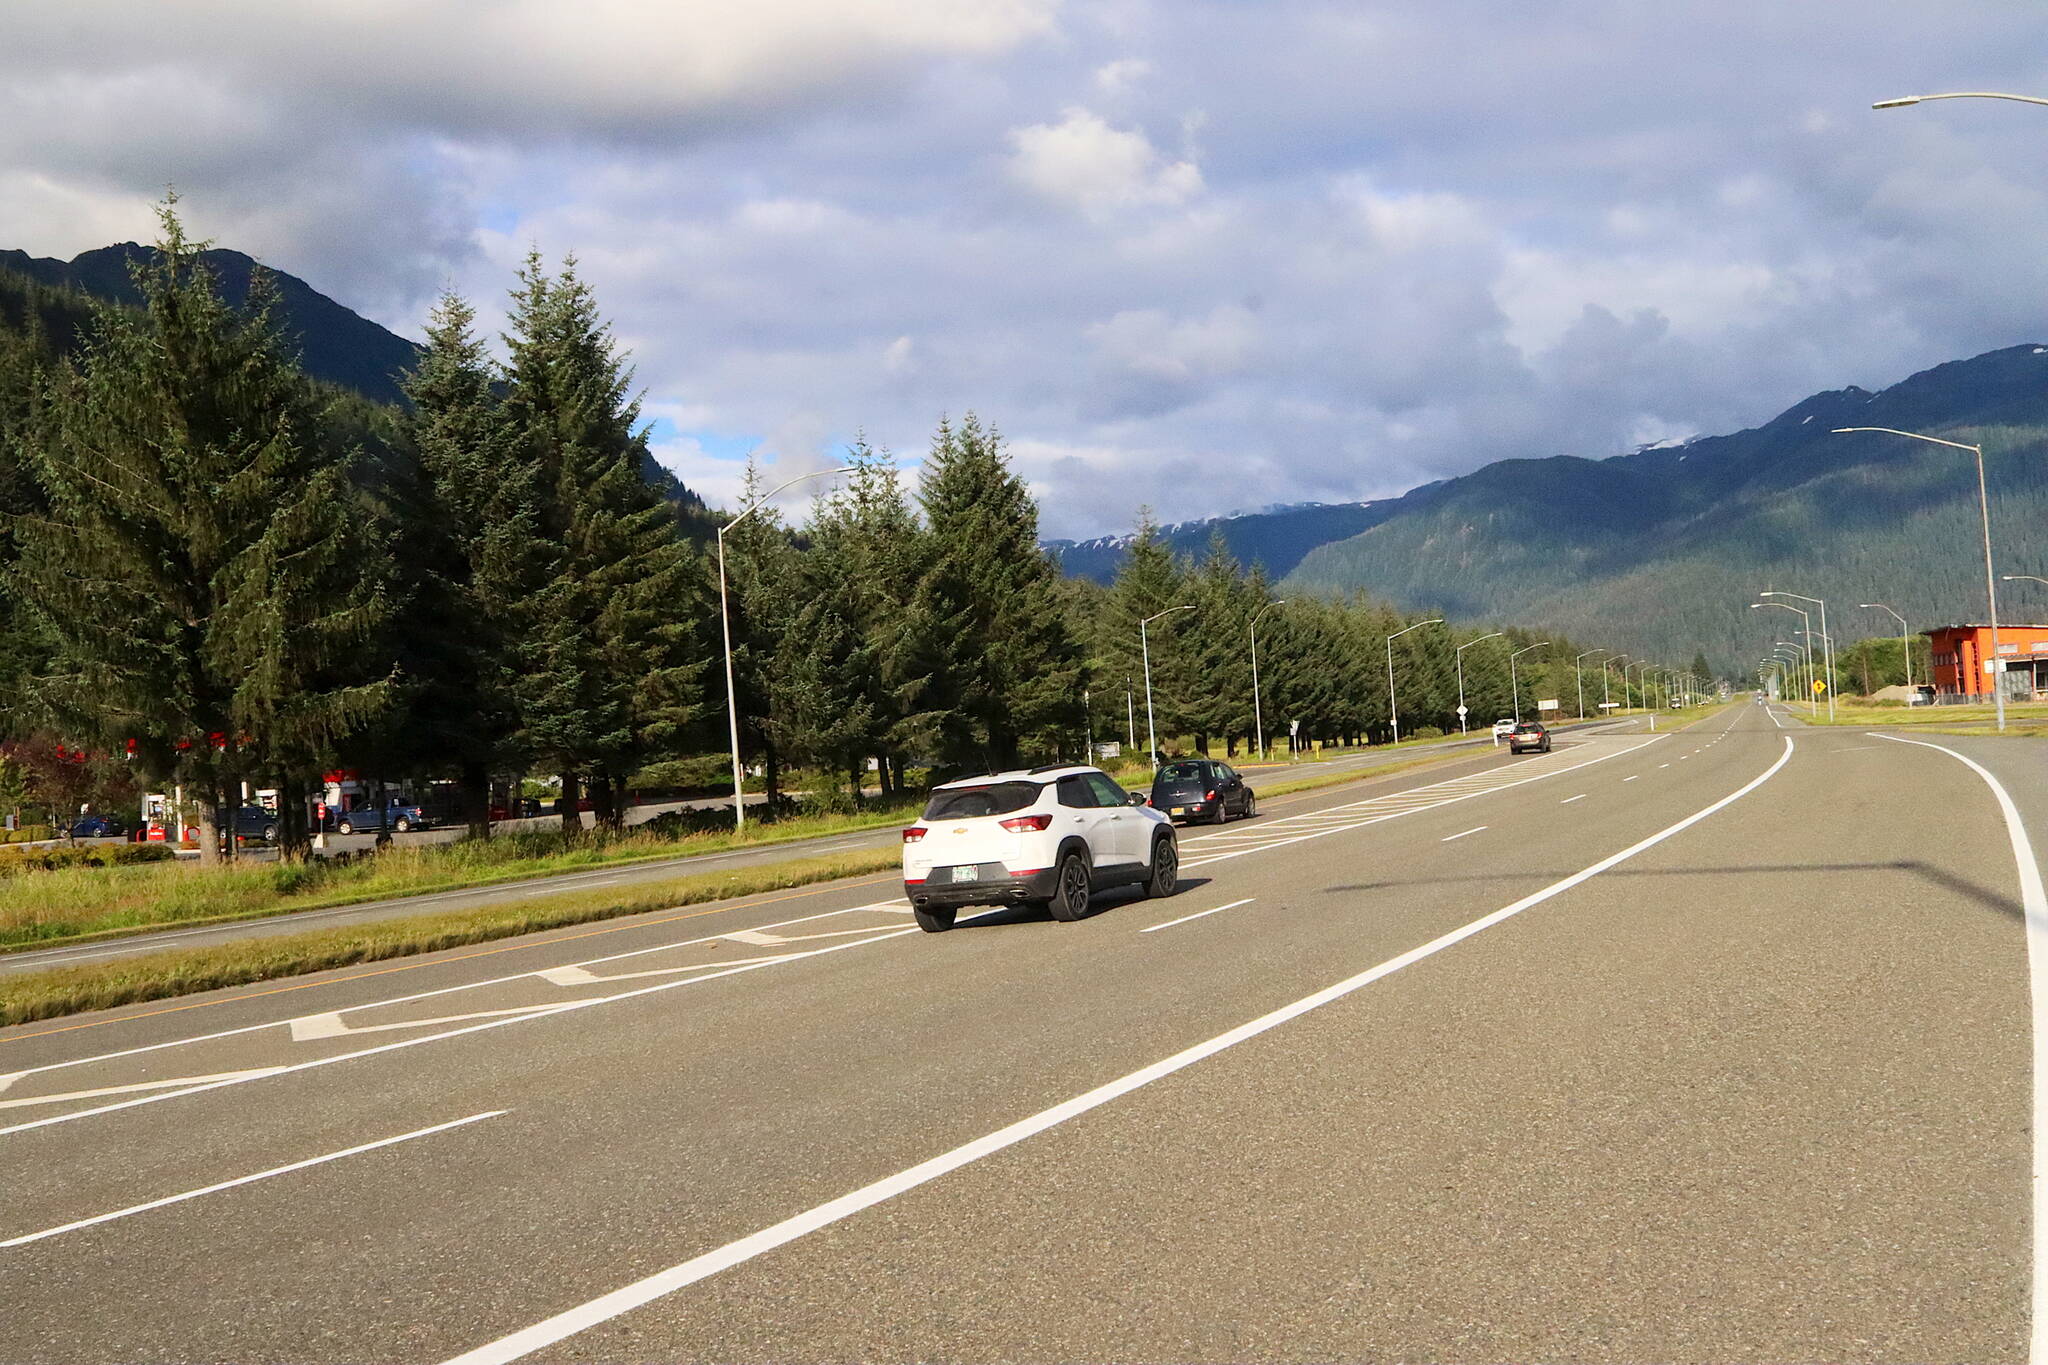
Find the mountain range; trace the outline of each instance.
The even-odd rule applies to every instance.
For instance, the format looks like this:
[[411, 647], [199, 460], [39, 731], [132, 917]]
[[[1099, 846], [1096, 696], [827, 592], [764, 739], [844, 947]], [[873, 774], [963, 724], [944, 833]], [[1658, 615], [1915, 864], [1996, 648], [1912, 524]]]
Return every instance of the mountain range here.
[[[201, 254], [202, 263], [213, 272], [225, 297], [238, 304], [246, 298], [253, 272], [266, 269], [276, 287], [278, 314], [284, 335], [298, 348], [301, 366], [309, 376], [383, 404], [404, 405], [401, 379], [417, 362], [423, 347], [363, 317], [293, 275], [264, 265], [240, 251], [211, 247]], [[0, 250], [0, 269], [49, 289], [62, 290], [131, 307], [141, 302], [130, 272], [135, 264], [148, 260], [154, 248], [127, 242], [86, 251], [69, 261], [31, 256], [19, 250]], [[691, 530], [703, 509], [703, 501], [649, 455], [642, 460], [642, 475], [679, 508]]]
[[[1192, 557], [1218, 535], [1241, 561], [1263, 563], [1280, 596], [1363, 591], [1412, 611], [1551, 629], [1638, 657], [1686, 660], [1702, 649], [1715, 667], [1738, 676], [1795, 622], [1781, 613], [1745, 609], [1757, 590], [1770, 586], [1828, 599], [1836, 642], [1891, 632], [1890, 618], [1857, 604], [1881, 601], [1907, 614], [1915, 628], [1983, 617], [1985, 605], [1974, 465], [1967, 453], [1893, 436], [1831, 434], [1839, 426], [1886, 426], [1984, 445], [1999, 572], [2048, 573], [2048, 345], [2021, 344], [1930, 368], [1873, 393], [1854, 385], [1809, 397], [1755, 428], [1604, 458], [1513, 458], [1375, 502], [1299, 505], [1162, 527], [1168, 543]], [[403, 402], [398, 383], [420, 348], [284, 272], [274, 271], [283, 323], [311, 375], [383, 403]], [[150, 249], [125, 242], [61, 261], [0, 249], [0, 272], [110, 301], [134, 302], [128, 267]], [[1106, 581], [1113, 576], [1130, 538], [1047, 542], [1068, 573]], [[2025, 582], [2001, 585], [2002, 618], [2048, 620], [2048, 588]], [[231, 297], [243, 297], [257, 261], [218, 247], [205, 255]], [[649, 458], [646, 475], [700, 521], [702, 502]]]
[[[1884, 426], [1985, 446], [1998, 572], [2048, 573], [2048, 346], [2023, 344], [1940, 365], [1875, 392], [1853, 386], [1813, 395], [1755, 428], [1607, 458], [1510, 459], [1388, 499], [1358, 504], [1318, 505], [1173, 525], [1163, 534], [1181, 552], [1197, 556], [1216, 534], [1246, 563], [1257, 559], [1278, 581], [1276, 595], [1364, 591], [1407, 608], [1470, 622], [1512, 622], [1554, 629], [1639, 657], [1686, 659], [1703, 649], [1716, 667], [1738, 675], [1799, 622], [1778, 612], [1745, 609], [1756, 591], [1771, 586], [1826, 599], [1837, 644], [1897, 629], [1891, 618], [1858, 604], [1881, 601], [1905, 613], [1915, 628], [1983, 617], [1986, 608], [1974, 462], [1969, 454], [1896, 436], [1831, 434], [1837, 426]], [[1054, 544], [1068, 571], [1107, 580], [1120, 560], [1129, 537]], [[2021, 582], [2000, 588], [2005, 619], [2048, 616], [2048, 589]]]

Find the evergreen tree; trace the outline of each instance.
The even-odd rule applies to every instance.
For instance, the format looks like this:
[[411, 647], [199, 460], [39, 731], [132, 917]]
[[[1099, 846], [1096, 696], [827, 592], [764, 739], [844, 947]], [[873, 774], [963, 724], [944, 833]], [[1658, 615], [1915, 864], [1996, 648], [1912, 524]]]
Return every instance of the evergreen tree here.
[[951, 630], [951, 639], [930, 648], [945, 651], [945, 701], [939, 727], [942, 759], [1000, 770], [1017, 766], [1023, 753], [1047, 754], [1075, 747], [1082, 731], [1080, 645], [1066, 632], [1055, 566], [1038, 544], [1037, 507], [1023, 481], [1012, 472], [999, 435], [970, 413], [957, 429], [942, 421], [924, 466], [919, 494], [931, 540], [931, 558], [920, 587], [921, 609], [932, 613], [921, 630]]
[[678, 742], [699, 713], [700, 666], [692, 626], [706, 611], [702, 564], [679, 537], [674, 515], [640, 474], [648, 452], [628, 369], [571, 257], [556, 276], [547, 275], [536, 251], [523, 264], [511, 314], [508, 408], [525, 443], [552, 575], [532, 600], [538, 616], [526, 709], [529, 743], [562, 772], [564, 830], [579, 830], [578, 799], [587, 780], [599, 825], [615, 831], [623, 827], [625, 780], [651, 757]]
[[489, 837], [489, 780], [492, 772], [524, 768], [523, 719], [519, 690], [528, 660], [533, 595], [551, 576], [550, 546], [539, 534], [538, 463], [524, 457], [520, 432], [506, 412], [499, 375], [473, 331], [474, 312], [461, 297], [445, 293], [429, 321], [426, 348], [404, 387], [412, 405], [403, 430], [416, 461], [403, 483], [396, 543], [412, 589], [393, 631], [405, 683], [400, 724], [392, 728], [393, 748], [417, 766], [448, 769], [456, 776], [472, 837]]
[[381, 598], [361, 578], [382, 559], [367, 527], [351, 460], [323, 441], [308, 388], [281, 346], [260, 281], [243, 310], [225, 303], [167, 199], [157, 252], [134, 273], [144, 304], [139, 314], [104, 308], [77, 373], [53, 377], [22, 444], [50, 510], [17, 519], [16, 595], [55, 653], [50, 668], [28, 682], [31, 700], [68, 732], [116, 749], [133, 738], [144, 773], [200, 792], [201, 859], [217, 858], [215, 815], [236, 778], [267, 779], [295, 798], [317, 762], [367, 725], [389, 700], [390, 683], [368, 647], [382, 620]]

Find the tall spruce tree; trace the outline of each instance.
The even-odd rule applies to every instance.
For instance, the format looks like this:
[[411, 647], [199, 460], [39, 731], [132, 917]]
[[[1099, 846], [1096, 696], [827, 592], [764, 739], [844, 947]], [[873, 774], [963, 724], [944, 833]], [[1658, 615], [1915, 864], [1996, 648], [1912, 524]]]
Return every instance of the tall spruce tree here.
[[426, 348], [404, 386], [412, 405], [403, 428], [415, 460], [398, 521], [398, 550], [414, 588], [394, 628], [404, 686], [400, 720], [389, 734], [414, 766], [450, 770], [457, 779], [471, 836], [487, 838], [490, 774], [526, 766], [520, 687], [528, 660], [533, 596], [553, 574], [549, 543], [539, 535], [538, 464], [524, 457], [520, 431], [506, 412], [500, 375], [473, 330], [474, 311], [462, 297], [445, 293], [428, 323]]
[[969, 413], [957, 429], [942, 421], [922, 470], [920, 497], [931, 542], [931, 557], [920, 587], [920, 609], [931, 612], [924, 629], [950, 631], [942, 646], [945, 705], [938, 728], [942, 757], [951, 763], [1001, 769], [1016, 767], [1025, 751], [1043, 755], [1077, 747], [1084, 720], [1081, 710], [1081, 650], [1065, 628], [1056, 567], [1038, 544], [1037, 507], [1023, 481], [1011, 471], [1000, 436]]
[[599, 825], [614, 831], [623, 827], [625, 781], [639, 766], [678, 742], [700, 709], [700, 665], [693, 626], [707, 611], [701, 562], [680, 538], [673, 514], [640, 474], [648, 452], [629, 370], [571, 258], [551, 277], [535, 252], [522, 265], [511, 314], [508, 406], [523, 438], [538, 498], [538, 522], [552, 556], [552, 575], [532, 600], [538, 622], [525, 708], [528, 740], [562, 775], [564, 831], [579, 830], [578, 799], [586, 782]]
[[293, 802], [316, 764], [367, 725], [390, 699], [388, 672], [369, 649], [381, 621], [382, 597], [362, 582], [383, 560], [366, 524], [350, 458], [323, 440], [307, 384], [283, 349], [260, 277], [244, 309], [227, 305], [180, 224], [172, 198], [161, 207], [162, 239], [135, 272], [142, 310], [103, 309], [76, 373], [53, 377], [22, 443], [33, 476], [49, 500], [48, 512], [17, 517], [16, 597], [55, 652], [50, 668], [28, 682], [32, 700], [68, 732], [115, 748], [133, 738], [144, 773], [200, 793], [201, 858], [217, 858], [215, 814], [239, 778], [276, 781]]

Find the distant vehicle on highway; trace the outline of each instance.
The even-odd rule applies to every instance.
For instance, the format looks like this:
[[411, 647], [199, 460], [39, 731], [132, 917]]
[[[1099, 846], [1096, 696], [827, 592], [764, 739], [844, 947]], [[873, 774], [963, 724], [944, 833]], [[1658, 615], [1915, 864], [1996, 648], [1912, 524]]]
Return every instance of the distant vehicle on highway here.
[[1516, 728], [1517, 722], [1511, 718], [1502, 718], [1493, 723], [1493, 735], [1496, 741], [1506, 738], [1512, 734]]
[[1150, 806], [1177, 820], [1223, 823], [1234, 817], [1248, 817], [1256, 813], [1256, 795], [1239, 774], [1223, 762], [1205, 759], [1173, 760], [1156, 771], [1149, 798]]
[[1511, 753], [1518, 754], [1529, 752], [1550, 752], [1552, 748], [1552, 739], [1549, 731], [1537, 721], [1529, 720], [1516, 724], [1507, 738]]
[[495, 802], [488, 807], [488, 818], [493, 821], [520, 818], [534, 818], [542, 815], [542, 803], [538, 798], [521, 796], [510, 804]]
[[103, 814], [93, 814], [82, 817], [73, 823], [69, 832], [72, 839], [87, 838], [118, 837], [128, 832], [125, 823], [111, 816]]
[[1170, 818], [1092, 766], [1054, 766], [961, 779], [934, 787], [919, 823], [902, 830], [904, 886], [918, 925], [928, 933], [950, 929], [963, 906], [1042, 904], [1057, 921], [1082, 919], [1094, 891], [1122, 884], [1139, 884], [1150, 897], [1170, 896], [1177, 888], [1178, 838]]
[[420, 806], [393, 801], [381, 809], [373, 806], [342, 812], [336, 818], [336, 831], [344, 835], [388, 829], [401, 833], [432, 827], [433, 822]]

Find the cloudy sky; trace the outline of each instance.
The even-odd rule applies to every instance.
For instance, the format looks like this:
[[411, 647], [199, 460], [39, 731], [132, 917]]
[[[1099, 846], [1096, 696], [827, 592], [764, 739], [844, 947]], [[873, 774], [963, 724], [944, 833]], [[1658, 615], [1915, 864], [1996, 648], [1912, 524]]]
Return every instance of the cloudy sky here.
[[526, 248], [576, 253], [635, 358], [662, 459], [712, 500], [730, 496], [749, 450], [790, 473], [816, 467], [858, 430], [914, 460], [939, 414], [974, 408], [1000, 428], [1041, 496], [1049, 535], [1126, 529], [1142, 502], [1170, 521], [1288, 502], [1376, 497], [1512, 455], [1613, 454], [1650, 441], [1753, 424], [1817, 388], [1885, 385], [1932, 363], [2048, 335], [2048, 107], [1966, 100], [1872, 113], [1872, 99], [1942, 89], [2048, 93], [2048, 28], [2034, 3], [1363, 0], [584, 0], [0, 1], [0, 244], [58, 257], [150, 232], [150, 202], [174, 182], [197, 231], [263, 259], [410, 336], [444, 286], [494, 313]]

